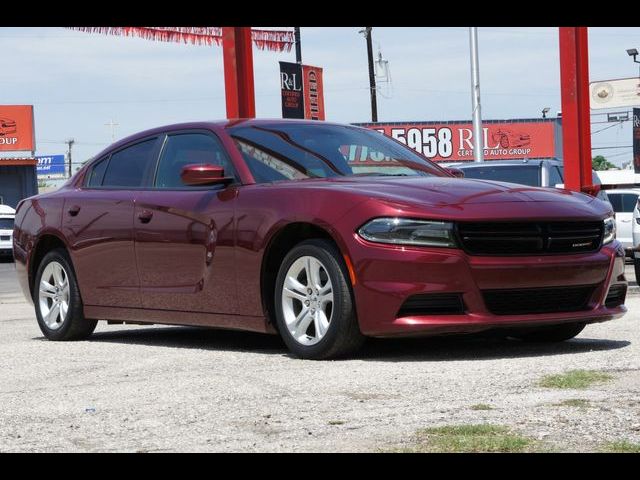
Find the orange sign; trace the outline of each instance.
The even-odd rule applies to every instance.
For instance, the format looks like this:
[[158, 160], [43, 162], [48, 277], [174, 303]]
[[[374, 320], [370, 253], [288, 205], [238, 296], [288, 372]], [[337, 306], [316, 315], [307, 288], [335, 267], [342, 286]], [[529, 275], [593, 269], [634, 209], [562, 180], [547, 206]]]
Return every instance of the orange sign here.
[[[451, 162], [458, 161], [473, 161], [473, 128], [471, 123], [447, 122], [434, 122], [414, 123], [402, 122], [400, 123], [377, 123], [355, 124], [377, 130], [409, 146], [428, 158], [435, 161]], [[483, 135], [484, 155], [486, 160], [536, 158], [556, 158], [555, 120], [519, 121], [496, 121], [492, 120], [483, 122]]]
[[33, 105], [0, 105], [0, 151], [35, 151], [35, 135], [34, 130]]
[[325, 113], [324, 109], [322, 68], [305, 65], [302, 65], [303, 88], [304, 102], [304, 119], [325, 120]]

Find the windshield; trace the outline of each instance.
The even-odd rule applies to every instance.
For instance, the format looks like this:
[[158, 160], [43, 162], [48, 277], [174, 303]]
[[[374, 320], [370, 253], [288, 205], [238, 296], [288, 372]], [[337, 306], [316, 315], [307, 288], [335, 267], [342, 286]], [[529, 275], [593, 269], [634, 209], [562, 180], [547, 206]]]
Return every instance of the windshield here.
[[538, 166], [530, 165], [486, 165], [488, 166], [463, 168], [465, 178], [478, 179], [507, 182], [531, 186], [541, 186], [540, 173]]
[[12, 218], [0, 218], [0, 230], [13, 230], [14, 226], [14, 219]]
[[231, 127], [230, 132], [254, 177], [258, 183], [271, 181], [363, 175], [390, 176], [445, 176], [441, 169], [408, 148], [376, 131], [341, 125], [282, 123], [284, 124], [243, 126]]

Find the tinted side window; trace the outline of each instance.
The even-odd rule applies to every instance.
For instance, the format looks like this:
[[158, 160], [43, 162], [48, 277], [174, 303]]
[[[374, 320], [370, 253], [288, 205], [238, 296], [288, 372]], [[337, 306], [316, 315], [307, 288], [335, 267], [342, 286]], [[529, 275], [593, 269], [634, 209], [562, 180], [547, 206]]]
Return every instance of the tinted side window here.
[[137, 187], [142, 186], [145, 174], [152, 158], [152, 154], [157, 140], [154, 138], [128, 147], [112, 155], [107, 168], [102, 185], [112, 187]]
[[86, 185], [90, 187], [94, 186], [98, 186], [102, 185], [102, 183], [105, 171], [108, 164], [108, 157], [107, 157], [95, 163], [90, 172], [87, 180]]
[[634, 210], [638, 197], [639, 196], [635, 194], [631, 194], [627, 193], [622, 195], [622, 211], [626, 213], [630, 213]]
[[190, 164], [210, 164], [222, 166], [226, 177], [233, 177], [237, 182], [237, 177], [233, 165], [220, 141], [216, 138], [207, 134], [191, 133], [189, 134], [176, 134], [168, 137], [157, 171], [155, 183], [156, 188], [188, 188], [181, 180], [180, 174], [183, 167]]
[[610, 203], [612, 204], [614, 212], [622, 212], [622, 195], [618, 194], [609, 193], [608, 195]]
[[540, 170], [538, 166], [532, 165], [491, 165], [487, 162], [487, 166], [463, 168], [465, 174], [465, 178], [469, 178], [487, 180], [515, 183], [531, 186], [540, 186]]
[[558, 184], [564, 184], [563, 179], [557, 166], [551, 166], [549, 169], [549, 185], [550, 187], [554, 187]]

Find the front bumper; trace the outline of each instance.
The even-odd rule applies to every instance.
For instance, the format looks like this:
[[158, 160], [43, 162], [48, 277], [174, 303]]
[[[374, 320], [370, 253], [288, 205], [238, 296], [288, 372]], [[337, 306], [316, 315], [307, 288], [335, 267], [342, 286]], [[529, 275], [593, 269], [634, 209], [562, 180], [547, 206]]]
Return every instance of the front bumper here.
[[[371, 336], [407, 336], [452, 333], [469, 333], [501, 327], [509, 328], [579, 322], [590, 323], [606, 321], [622, 316], [626, 311], [624, 305], [608, 308], [604, 303], [611, 286], [618, 284], [627, 285], [624, 273], [624, 250], [617, 240], [596, 252], [570, 255], [518, 256], [506, 257], [471, 256], [458, 249], [406, 247], [375, 244], [361, 239], [356, 234], [350, 253], [357, 281], [353, 287], [360, 327], [363, 334]], [[489, 312], [482, 295], [484, 290], [563, 287], [593, 284], [594, 289], [584, 310], [556, 313], [533, 313], [514, 315], [497, 315]], [[426, 293], [461, 293], [465, 306], [463, 314], [398, 316], [402, 304], [411, 296]]]

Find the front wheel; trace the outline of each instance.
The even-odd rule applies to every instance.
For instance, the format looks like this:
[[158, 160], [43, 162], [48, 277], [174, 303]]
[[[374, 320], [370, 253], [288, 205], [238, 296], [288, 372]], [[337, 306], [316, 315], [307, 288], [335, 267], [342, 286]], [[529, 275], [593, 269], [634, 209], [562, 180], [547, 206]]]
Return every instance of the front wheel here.
[[276, 322], [281, 335], [288, 348], [298, 357], [312, 359], [327, 359], [345, 356], [356, 351], [363, 344], [364, 338], [359, 329], [351, 289], [348, 282], [348, 274], [339, 253], [332, 243], [318, 238], [302, 242], [292, 249], [281, 264], [276, 282], [275, 294]]
[[75, 275], [66, 251], [59, 249], [55, 249], [45, 255], [37, 270], [34, 286], [34, 302], [38, 324], [45, 337], [51, 340], [77, 340], [86, 338], [93, 332], [97, 324], [97, 320], [89, 320], [84, 318], [82, 302]]
[[633, 262], [634, 260], [634, 267], [636, 282], [639, 286], [640, 284], [640, 259], [634, 257]]
[[511, 336], [518, 339], [529, 342], [560, 342], [568, 340], [578, 335], [585, 327], [585, 323], [573, 323], [569, 324], [565, 324], [541, 327], [523, 332], [521, 332], [510, 335]]

